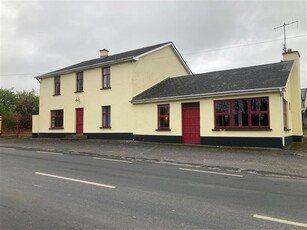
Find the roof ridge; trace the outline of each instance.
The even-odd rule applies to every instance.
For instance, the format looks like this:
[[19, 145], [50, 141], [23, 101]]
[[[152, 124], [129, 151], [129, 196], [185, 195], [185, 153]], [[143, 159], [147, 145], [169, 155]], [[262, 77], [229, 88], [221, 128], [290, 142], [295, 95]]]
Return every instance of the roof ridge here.
[[246, 66], [242, 67], [226, 69], [210, 71], [208, 72], [197, 73], [188, 75], [184, 75], [173, 77], [172, 78], [172, 79], [184, 77], [197, 76], [208, 74], [215, 73], [219, 73], [229, 71], [233, 71], [246, 69], [251, 68], [264, 66], [268, 66], [280, 64], [286, 62], [294, 62], [291, 60], [287, 61], [283, 61], [271, 63], [266, 64], [262, 64]]
[[171, 40], [170, 42], [166, 42], [162, 43], [135, 49], [103, 57], [85, 60], [53, 71], [43, 74], [40, 75], [35, 78], [39, 79], [38, 78], [50, 77], [50, 75], [55, 74], [62, 74], [63, 72], [67, 72], [78, 69], [78, 70], [83, 71], [81, 70], [90, 66], [95, 65], [112, 64], [116, 63], [119, 61], [121, 62], [129, 59], [129, 60], [134, 58], [142, 54], [166, 45], [169, 44], [173, 44]]

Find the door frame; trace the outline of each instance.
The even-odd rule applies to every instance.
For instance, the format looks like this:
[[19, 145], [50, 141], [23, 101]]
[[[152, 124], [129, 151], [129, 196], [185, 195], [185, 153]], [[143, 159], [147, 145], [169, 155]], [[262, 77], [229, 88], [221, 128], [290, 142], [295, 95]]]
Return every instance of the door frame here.
[[[200, 102], [189, 102], [187, 103], [181, 103], [181, 108], [182, 106], [181, 110], [182, 116], [181, 120], [182, 118], [182, 143], [185, 144], [200, 144], [201, 137], [201, 133], [200, 126], [201, 128], [200, 121]], [[184, 143], [184, 110], [190, 109], [188, 108], [197, 109], [198, 109], [199, 113], [199, 141], [198, 139], [197, 143]]]
[[[77, 108], [75, 109], [76, 113], [76, 118], [75, 123], [76, 131], [76, 135], [83, 135], [84, 131], [84, 108]], [[78, 133], [78, 111], [81, 110], [82, 110], [82, 132]]]

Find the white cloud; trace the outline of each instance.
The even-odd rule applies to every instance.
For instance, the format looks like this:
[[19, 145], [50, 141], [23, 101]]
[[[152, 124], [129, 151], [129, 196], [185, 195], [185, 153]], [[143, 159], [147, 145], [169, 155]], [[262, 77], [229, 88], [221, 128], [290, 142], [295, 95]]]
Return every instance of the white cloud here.
[[[282, 59], [281, 53], [282, 31], [274, 31], [273, 27], [292, 20], [299, 20], [299, 25], [287, 29], [288, 38], [305, 34], [304, 37], [288, 39], [288, 44], [293, 50], [297, 50], [301, 53], [302, 85], [306, 86], [306, 51], [306, 3], [306, 1], [287, 1], [160, 1], [156, 2], [148, 1], [8, 1], [2, 2], [1, 15], [1, 87], [9, 88], [14, 87], [19, 90], [32, 88], [38, 89], [38, 83], [34, 78], [37, 74], [47, 72], [86, 60], [98, 57], [100, 48], [108, 48], [112, 54], [172, 40], [191, 68], [194, 73], [276, 62]], [[228, 47], [277, 39], [281, 40], [272, 42], [229, 48]]]

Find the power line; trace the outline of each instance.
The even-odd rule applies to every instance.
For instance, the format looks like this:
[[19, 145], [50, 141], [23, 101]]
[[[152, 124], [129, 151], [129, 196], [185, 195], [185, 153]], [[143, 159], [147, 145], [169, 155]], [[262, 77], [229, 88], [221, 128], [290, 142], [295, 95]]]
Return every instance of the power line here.
[[[243, 44], [230, 46], [229, 47], [225, 47], [213, 49], [204, 50], [195, 52], [191, 52], [185, 53], [184, 54], [203, 53], [216, 51], [221, 50], [236, 48], [241, 47], [255, 45], [266, 43], [274, 42], [279, 41], [284, 39], [272, 39], [274, 40], [270, 40], [257, 42]], [[288, 37], [288, 39], [298, 38], [301, 37], [306, 37], [307, 35], [305, 34], [301, 34], [303, 35], [292, 36], [294, 37]]]
[[0, 75], [1, 76], [21, 76], [32, 75], [36, 75], [41, 73], [23, 73], [19, 74], [13, 73], [8, 74]]
[[[200, 53], [204, 53], [217, 51], [222, 50], [231, 49], [235, 48], [248, 46], [261, 44], [266, 43], [274, 42], [279, 41], [284, 39], [274, 39], [272, 40], [263, 41], [250, 43], [236, 45], [225, 47], [220, 48], [212, 49], [197, 51], [182, 53], [182, 55], [195, 54]], [[39, 75], [42, 73], [23, 73], [17, 74], [11, 73], [9, 74], [4, 74], [0, 75], [1, 76], [24, 76], [28, 75], [30, 77], [34, 77], [29, 75]], [[286, 38], [288, 39], [292, 39], [302, 37], [306, 37], [307, 35], [307, 34], [303, 34], [299, 35]], [[153, 59], [157, 59], [168, 58], [168, 57], [162, 57], [157, 58], [153, 58]]]

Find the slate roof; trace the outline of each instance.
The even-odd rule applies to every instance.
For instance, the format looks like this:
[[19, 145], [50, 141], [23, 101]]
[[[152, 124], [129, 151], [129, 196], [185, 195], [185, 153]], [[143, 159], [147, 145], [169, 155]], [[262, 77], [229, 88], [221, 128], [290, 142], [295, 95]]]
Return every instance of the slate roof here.
[[169, 78], [162, 81], [134, 97], [131, 102], [136, 104], [157, 101], [206, 97], [210, 96], [242, 92], [266, 90], [277, 90], [286, 86], [289, 75], [294, 61], [281, 61], [283, 62], [234, 69], [212, 72]]
[[106, 65], [118, 63], [120, 62], [133, 60], [137, 57], [141, 55], [159, 48], [168, 44], [173, 45], [173, 43], [171, 42], [165, 42], [167, 43], [163, 43], [146, 47], [133, 50], [121, 53], [99, 58], [89, 60], [63, 68], [44, 74], [38, 76], [35, 78], [43, 78], [53, 76], [59, 74], [67, 73], [72, 72], [79, 71], [83, 69], [87, 69], [91, 66], [101, 65], [102, 67], [105, 63]]

